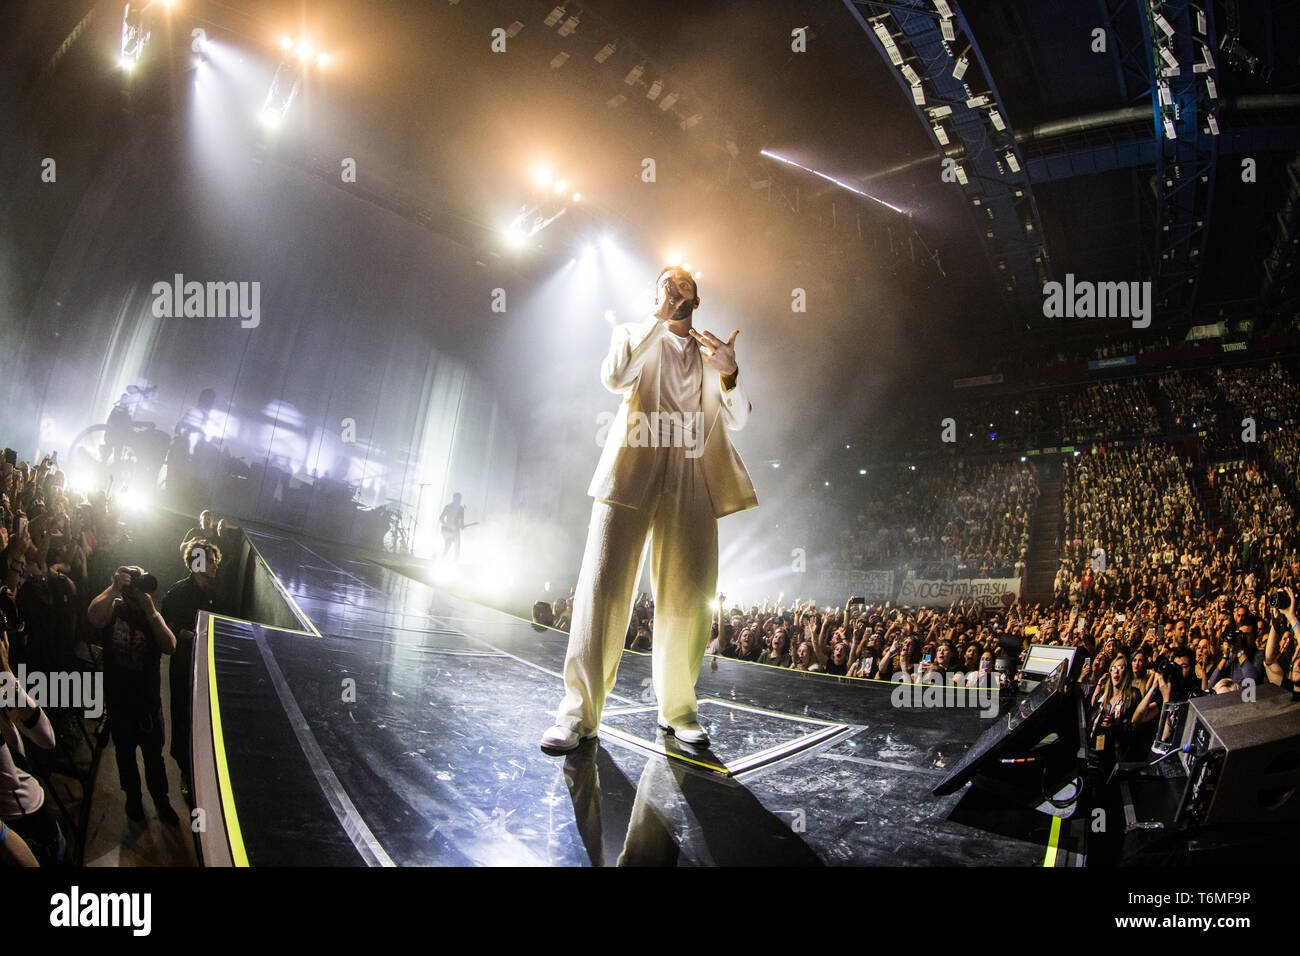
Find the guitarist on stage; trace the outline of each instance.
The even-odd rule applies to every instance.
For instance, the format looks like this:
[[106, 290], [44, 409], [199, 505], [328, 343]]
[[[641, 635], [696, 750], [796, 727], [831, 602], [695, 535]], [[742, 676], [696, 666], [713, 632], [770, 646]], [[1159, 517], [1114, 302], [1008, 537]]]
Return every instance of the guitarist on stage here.
[[465, 527], [465, 516], [466, 508], [461, 504], [462, 494], [458, 492], [453, 494], [453, 500], [445, 506], [439, 517], [441, 529], [445, 544], [443, 554], [444, 558], [454, 545], [455, 560], [459, 561], [461, 532]]

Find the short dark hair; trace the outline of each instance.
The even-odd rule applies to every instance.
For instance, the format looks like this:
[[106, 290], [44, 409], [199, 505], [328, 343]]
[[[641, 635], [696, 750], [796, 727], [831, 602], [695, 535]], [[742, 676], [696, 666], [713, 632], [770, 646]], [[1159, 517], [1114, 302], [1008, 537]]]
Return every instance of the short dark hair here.
[[686, 272], [691, 281], [694, 292], [698, 297], [698, 284], [693, 274], [687, 270], [680, 266], [671, 265], [663, 268], [657, 276], [655, 281], [656, 289], [657, 289], [659, 282], [663, 275], [671, 271], [681, 271]]

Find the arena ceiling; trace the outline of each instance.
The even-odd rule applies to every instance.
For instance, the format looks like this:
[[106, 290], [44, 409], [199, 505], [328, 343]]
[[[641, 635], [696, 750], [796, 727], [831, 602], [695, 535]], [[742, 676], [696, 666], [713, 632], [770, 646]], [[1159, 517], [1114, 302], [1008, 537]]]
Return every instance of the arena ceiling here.
[[[873, 268], [885, 242], [893, 256], [910, 256], [935, 302], [951, 304], [943, 321], [976, 339], [1043, 329], [1039, 280], [1024, 271], [1013, 296], [1006, 295], [1006, 263], [988, 246], [969, 190], [941, 178], [941, 148], [867, 25], [881, 20], [906, 48], [904, 18], [927, 13], [939, 28], [934, 0], [644, 3], [627, 0], [324, 0], [312, 3], [193, 0], [187, 17], [274, 69], [276, 36], [286, 30], [312, 34], [336, 61], [303, 91], [303, 154], [328, 153], [327, 136], [346, 135], [388, 194], [413, 198], [438, 211], [438, 226], [488, 255], [512, 200], [509, 187], [538, 145], [578, 170], [590, 202], [565, 228], [621, 222], [654, 238], [708, 203], [742, 202], [821, 230], [850, 267]], [[971, 69], [972, 93], [994, 85], [1004, 122], [1026, 167], [1033, 202], [1029, 270], [1037, 249], [1044, 253], [1037, 278], [1075, 276], [1123, 281], [1151, 278], [1164, 252], [1157, 219], [1159, 133], [1141, 57], [1153, 57], [1139, 0], [972, 0], [948, 3], [961, 26], [950, 54], [976, 47], [984, 69]], [[1294, 176], [1286, 171], [1300, 148], [1300, 5], [1292, 0], [1211, 0], [1220, 132], [1209, 146], [1218, 168], [1204, 207], [1180, 210], [1198, 236], [1173, 278], [1194, 273], [1194, 286], [1171, 303], [1162, 320], [1181, 328], [1215, 306], [1269, 292], [1278, 308], [1295, 306], [1296, 283], [1270, 289], [1264, 271], [1270, 256], [1294, 269]], [[16, 54], [7, 61], [24, 109], [71, 96], [46, 74], [49, 40], [71, 36], [92, 7], [100, 18], [91, 28], [112, 32], [115, 4], [62, 3], [5, 15]], [[646, 204], [639, 163], [648, 154], [678, 163], [663, 199]], [[904, 210], [904, 215], [760, 154], [769, 149]], [[112, 122], [88, 125], [78, 116], [66, 132], [81, 142], [112, 136]], [[491, 30], [511, 29], [510, 53], [491, 52]], [[1165, 10], [1195, 22], [1196, 4], [1165, 0]], [[906, 61], [950, 76], [952, 64], [913, 56]], [[791, 50], [791, 30], [806, 28], [806, 51]], [[1255, 182], [1241, 183], [1240, 162], [1255, 162]], [[1110, 40], [1104, 53], [1094, 50], [1097, 28]], [[164, 86], [151, 106], [175, 99]], [[138, 96], [132, 109], [151, 109], [148, 97]], [[1225, 36], [1233, 37], [1233, 57], [1220, 47]]]

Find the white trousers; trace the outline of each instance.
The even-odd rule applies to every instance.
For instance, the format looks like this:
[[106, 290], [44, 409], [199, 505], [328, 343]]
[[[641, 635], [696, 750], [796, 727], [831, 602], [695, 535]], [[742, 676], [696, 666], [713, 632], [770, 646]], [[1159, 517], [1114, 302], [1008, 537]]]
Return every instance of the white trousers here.
[[572, 610], [570, 635], [564, 668], [566, 694], [557, 711], [557, 723], [589, 737], [597, 731], [607, 694], [614, 686], [633, 607], [636, 587], [649, 538], [654, 607], [652, 659], [653, 681], [661, 722], [675, 725], [696, 719], [695, 685], [710, 632], [713, 613], [709, 603], [716, 598], [718, 558], [717, 522], [697, 458], [686, 458], [681, 448], [670, 448], [662, 492], [646, 508], [635, 509], [595, 500]]

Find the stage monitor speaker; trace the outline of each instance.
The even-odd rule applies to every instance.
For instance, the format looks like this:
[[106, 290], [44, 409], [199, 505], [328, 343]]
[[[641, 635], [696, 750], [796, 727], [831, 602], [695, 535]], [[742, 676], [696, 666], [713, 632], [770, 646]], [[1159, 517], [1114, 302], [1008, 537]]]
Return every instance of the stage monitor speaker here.
[[1080, 649], [1075, 646], [1063, 646], [1036, 644], [1030, 647], [1029, 652], [1021, 669], [1020, 689], [1027, 693], [1031, 693], [1039, 683], [1054, 672], [1061, 661], [1066, 661], [1066, 680], [1076, 679], [1081, 668], [1081, 660], [1076, 667], [1076, 662]]
[[1293, 700], [1292, 694], [1267, 683], [1254, 688], [1255, 700], [1243, 701], [1240, 693], [1220, 694], [1191, 700], [1181, 742], [1189, 751], [1181, 755], [1190, 775], [1178, 813], [1178, 820], [1207, 825], [1246, 823], [1259, 824], [1300, 821], [1300, 703]]
[[1000, 765], [1002, 760], [1014, 755], [1025, 755], [1050, 735], [1061, 730], [1062, 718], [1068, 714], [1068, 700], [1065, 691], [1069, 661], [1061, 660], [1049, 677], [1040, 682], [1028, 696], [1014, 703], [1008, 713], [995, 720], [932, 792], [939, 796], [955, 792], [978, 773], [989, 771]]

